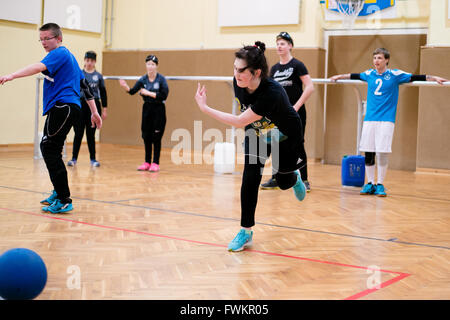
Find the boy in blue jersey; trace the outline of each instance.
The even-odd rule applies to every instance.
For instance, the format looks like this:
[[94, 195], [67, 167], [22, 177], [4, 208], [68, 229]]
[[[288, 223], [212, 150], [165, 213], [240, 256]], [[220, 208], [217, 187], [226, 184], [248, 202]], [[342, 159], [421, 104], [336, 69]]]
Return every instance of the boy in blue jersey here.
[[93, 95], [84, 79], [84, 76], [75, 58], [66, 47], [62, 46], [62, 33], [60, 27], [53, 23], [46, 23], [39, 30], [40, 41], [47, 54], [44, 59], [8, 75], [0, 77], [0, 84], [19, 78], [33, 75], [42, 72], [45, 76], [43, 92], [43, 115], [47, 115], [44, 127], [43, 137], [40, 144], [41, 151], [48, 170], [54, 189], [51, 196], [40, 202], [49, 206], [43, 206], [42, 211], [53, 213], [63, 213], [73, 209], [67, 177], [67, 172], [62, 157], [62, 152], [66, 136], [80, 115], [80, 89], [84, 92], [87, 102], [92, 112], [91, 121], [93, 127], [101, 128], [102, 120], [97, 111]]
[[[370, 69], [362, 73], [336, 75], [330, 78], [333, 81], [345, 79], [361, 80], [367, 82], [368, 86], [367, 97], [367, 107], [362, 130], [360, 145], [360, 150], [365, 152], [365, 166], [368, 182], [359, 193], [363, 195], [376, 195], [383, 198], [387, 195], [383, 184], [386, 175], [388, 164], [388, 154], [392, 152], [391, 149], [397, 108], [399, 89], [399, 84], [416, 81], [435, 81], [441, 84], [449, 80], [440, 77], [427, 75], [413, 75], [404, 71], [395, 69], [388, 69], [388, 65], [390, 57], [389, 51], [384, 48], [378, 48], [373, 53], [373, 61], [374, 69]], [[377, 184], [375, 184], [375, 161], [377, 164]]]

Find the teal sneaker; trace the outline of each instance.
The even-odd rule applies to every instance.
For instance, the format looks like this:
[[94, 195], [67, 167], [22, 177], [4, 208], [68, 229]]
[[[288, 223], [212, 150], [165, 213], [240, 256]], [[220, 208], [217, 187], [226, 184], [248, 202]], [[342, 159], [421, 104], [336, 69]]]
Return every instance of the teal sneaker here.
[[46, 212], [57, 213], [64, 213], [73, 210], [73, 206], [72, 203], [60, 203], [62, 202], [58, 199], [56, 199], [50, 206], [44, 207], [41, 209]]
[[386, 197], [387, 195], [385, 191], [385, 189], [383, 185], [381, 184], [377, 184], [376, 187], [376, 192], [375, 190], [374, 195], [378, 196], [379, 197]]
[[375, 193], [376, 189], [375, 185], [373, 185], [370, 181], [368, 184], [364, 185], [361, 191], [360, 192], [361, 195], [371, 195]]
[[300, 172], [299, 174], [298, 170], [294, 172], [297, 176], [297, 181], [295, 185], [293, 187], [294, 193], [296, 197], [299, 201], [303, 201], [306, 195], [306, 189], [305, 185], [302, 180], [301, 177]]
[[56, 200], [57, 196], [57, 195], [56, 191], [53, 190], [51, 195], [47, 198], [39, 202], [42, 204], [50, 205]]
[[228, 247], [228, 251], [236, 252], [244, 250], [244, 248], [251, 245], [252, 243], [253, 231], [248, 231], [244, 229], [241, 229], [234, 239], [229, 243]]

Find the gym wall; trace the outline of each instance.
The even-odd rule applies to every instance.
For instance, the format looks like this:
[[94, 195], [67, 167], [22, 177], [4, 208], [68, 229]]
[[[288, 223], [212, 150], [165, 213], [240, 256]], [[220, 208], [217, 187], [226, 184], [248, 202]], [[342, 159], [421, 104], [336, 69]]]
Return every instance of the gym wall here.
[[[417, 170], [422, 170], [425, 168], [430, 168], [450, 170], [450, 144], [448, 139], [450, 136], [450, 126], [448, 125], [450, 117], [450, 88], [421, 87], [419, 91], [418, 125], [417, 132], [417, 157], [416, 164]], [[420, 73], [445, 77], [445, 78], [450, 79], [450, 47], [422, 47], [421, 52], [421, 58]]]
[[[108, 51], [103, 53], [103, 75], [119, 75], [140, 76], [145, 74], [145, 57], [151, 53], [156, 55], [159, 60], [159, 73], [168, 76], [233, 76], [234, 49], [213, 49], [209, 50], [178, 50], [134, 51]], [[138, 94], [131, 96], [120, 87], [117, 80], [106, 80], [108, 94], [109, 108], [108, 118], [101, 131], [100, 141], [106, 143], [142, 145], [141, 132], [141, 116], [143, 100]], [[227, 127], [201, 112], [195, 102], [194, 97], [197, 87], [197, 81], [168, 81], [169, 89], [169, 96], [166, 102], [167, 125], [162, 144], [167, 149], [179, 143], [178, 140], [171, 141], [172, 133], [179, 128], [189, 130], [192, 140], [194, 136], [194, 121], [202, 121], [203, 134], [207, 129], [215, 128], [220, 130], [225, 139]], [[308, 120], [306, 131], [307, 151], [310, 158], [322, 158], [323, 88], [317, 86], [315, 92], [307, 104]], [[208, 104], [223, 111], [231, 112], [234, 97], [231, 86], [225, 82], [202, 82], [207, 85]], [[305, 63], [312, 77], [316, 78], [323, 77], [325, 53], [324, 49], [302, 49], [298, 48], [293, 51], [294, 55]], [[274, 49], [267, 49], [268, 64], [272, 65], [278, 61], [278, 57]], [[212, 142], [204, 140], [202, 148]], [[130, 87], [134, 85], [135, 81], [128, 81]], [[238, 149], [241, 141], [237, 141]]]

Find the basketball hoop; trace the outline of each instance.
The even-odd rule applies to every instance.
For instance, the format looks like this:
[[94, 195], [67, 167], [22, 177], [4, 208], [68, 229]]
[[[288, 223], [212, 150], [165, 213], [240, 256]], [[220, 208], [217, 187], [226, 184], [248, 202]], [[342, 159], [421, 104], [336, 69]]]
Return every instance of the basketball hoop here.
[[357, 17], [363, 8], [366, 0], [334, 0], [336, 8], [343, 17], [343, 26], [348, 29], [353, 29], [354, 24]]

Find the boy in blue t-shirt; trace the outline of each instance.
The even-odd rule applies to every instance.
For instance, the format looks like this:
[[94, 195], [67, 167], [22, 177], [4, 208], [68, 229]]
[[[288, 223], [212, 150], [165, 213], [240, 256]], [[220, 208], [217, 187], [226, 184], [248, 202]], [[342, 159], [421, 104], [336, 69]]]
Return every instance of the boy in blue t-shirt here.
[[[388, 164], [388, 154], [392, 152], [391, 149], [397, 108], [399, 89], [399, 84], [416, 81], [435, 81], [441, 84], [449, 80], [440, 77], [425, 75], [413, 75], [400, 70], [387, 68], [389, 63], [390, 55], [389, 51], [383, 48], [378, 48], [373, 53], [373, 59], [374, 69], [370, 69], [362, 73], [336, 75], [330, 78], [333, 82], [342, 79], [350, 79], [366, 81], [368, 85], [366, 113], [363, 124], [360, 145], [360, 150], [365, 152], [365, 166], [368, 182], [359, 193], [363, 195], [373, 194], [384, 198], [386, 194], [383, 184], [386, 175]], [[378, 177], [377, 185], [375, 184], [375, 157], [377, 161]]]
[[40, 202], [49, 206], [43, 206], [42, 211], [53, 213], [63, 213], [73, 209], [67, 177], [67, 172], [62, 157], [62, 152], [66, 136], [80, 115], [80, 89], [84, 92], [86, 99], [92, 113], [91, 121], [93, 127], [101, 128], [102, 120], [97, 110], [92, 93], [84, 80], [84, 76], [75, 58], [66, 47], [62, 46], [62, 33], [60, 27], [53, 23], [46, 23], [39, 30], [40, 41], [47, 54], [40, 62], [32, 64], [11, 74], [0, 77], [0, 84], [19, 78], [33, 75], [42, 72], [45, 76], [43, 92], [43, 115], [47, 115], [44, 127], [43, 137], [40, 144], [42, 154], [48, 170], [54, 189], [51, 196]]

